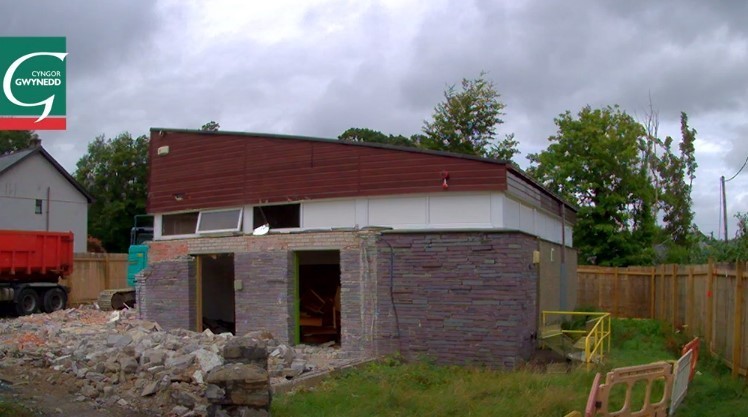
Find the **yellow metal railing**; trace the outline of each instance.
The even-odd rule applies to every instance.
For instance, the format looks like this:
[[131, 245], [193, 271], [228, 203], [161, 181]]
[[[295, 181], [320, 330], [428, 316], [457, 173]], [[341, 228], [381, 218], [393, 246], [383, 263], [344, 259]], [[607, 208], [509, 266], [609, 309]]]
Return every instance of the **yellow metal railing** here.
[[596, 358], [602, 359], [607, 346], [608, 353], [611, 348], [611, 313], [603, 312], [552, 311], [542, 311], [542, 328], [541, 332], [548, 328], [553, 323], [560, 323], [559, 317], [570, 316], [587, 316], [592, 318], [586, 322], [592, 325], [590, 329], [580, 330], [571, 329], [567, 330], [559, 328], [557, 331], [562, 334], [577, 335], [583, 335], [579, 338], [584, 340], [584, 353], [583, 362], [587, 364], [591, 363]]

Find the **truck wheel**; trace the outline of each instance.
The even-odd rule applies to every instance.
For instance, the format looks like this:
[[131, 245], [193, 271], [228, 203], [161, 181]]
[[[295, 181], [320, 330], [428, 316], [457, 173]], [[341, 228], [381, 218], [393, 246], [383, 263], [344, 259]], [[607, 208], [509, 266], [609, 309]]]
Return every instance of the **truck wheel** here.
[[52, 288], [45, 292], [43, 298], [43, 308], [44, 312], [49, 313], [60, 310], [65, 309], [67, 300], [67, 295], [65, 291], [59, 288]]
[[34, 289], [30, 288], [23, 288], [19, 293], [16, 299], [15, 305], [16, 311], [19, 316], [32, 314], [38, 311], [39, 307], [39, 295]]

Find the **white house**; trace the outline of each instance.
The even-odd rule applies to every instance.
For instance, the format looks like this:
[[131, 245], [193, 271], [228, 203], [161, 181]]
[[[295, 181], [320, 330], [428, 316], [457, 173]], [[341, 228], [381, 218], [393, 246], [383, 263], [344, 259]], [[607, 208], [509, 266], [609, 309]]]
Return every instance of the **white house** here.
[[74, 247], [76, 252], [87, 252], [87, 225], [88, 205], [92, 202], [92, 198], [76, 180], [45, 150], [40, 145], [0, 156], [0, 229], [15, 230], [60, 231], [73, 231], [75, 240]]

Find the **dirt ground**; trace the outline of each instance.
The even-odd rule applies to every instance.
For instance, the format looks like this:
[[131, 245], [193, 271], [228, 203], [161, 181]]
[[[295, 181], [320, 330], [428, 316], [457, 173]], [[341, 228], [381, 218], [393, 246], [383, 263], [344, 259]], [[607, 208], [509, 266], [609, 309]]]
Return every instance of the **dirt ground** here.
[[43, 371], [33, 368], [10, 368], [0, 366], [0, 398], [8, 402], [22, 405], [40, 416], [49, 417], [156, 417], [152, 414], [144, 414], [114, 406], [109, 408], [99, 408], [94, 404], [88, 401], [79, 401], [78, 389], [75, 385], [53, 384], [47, 381], [52, 371]]

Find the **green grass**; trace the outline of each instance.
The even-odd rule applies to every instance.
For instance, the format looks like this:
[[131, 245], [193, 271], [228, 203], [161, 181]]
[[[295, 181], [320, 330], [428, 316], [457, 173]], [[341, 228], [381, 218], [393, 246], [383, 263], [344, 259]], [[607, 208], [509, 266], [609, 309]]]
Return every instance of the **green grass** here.
[[0, 399], [0, 417], [32, 417], [36, 416], [26, 409], [18, 405], [8, 402], [4, 400]]
[[[544, 417], [563, 416], [570, 411], [583, 409], [595, 371], [576, 370], [567, 374], [544, 374], [528, 370], [505, 372], [477, 368], [438, 366], [425, 362], [403, 364], [391, 358], [332, 378], [312, 390], [274, 397], [272, 413], [275, 417], [356, 416], [491, 416]], [[595, 370], [604, 373], [615, 367], [650, 363], [659, 360], [672, 360], [677, 357], [675, 353], [686, 340], [684, 336], [668, 330], [667, 326], [648, 320], [613, 320], [613, 347], [606, 364]], [[721, 364], [709, 358], [701, 358], [699, 366], [700, 373], [690, 386], [685, 402], [678, 410], [677, 417], [704, 416], [748, 416], [748, 392], [744, 380], [732, 379]], [[643, 386], [634, 391], [634, 405], [642, 400]]]

